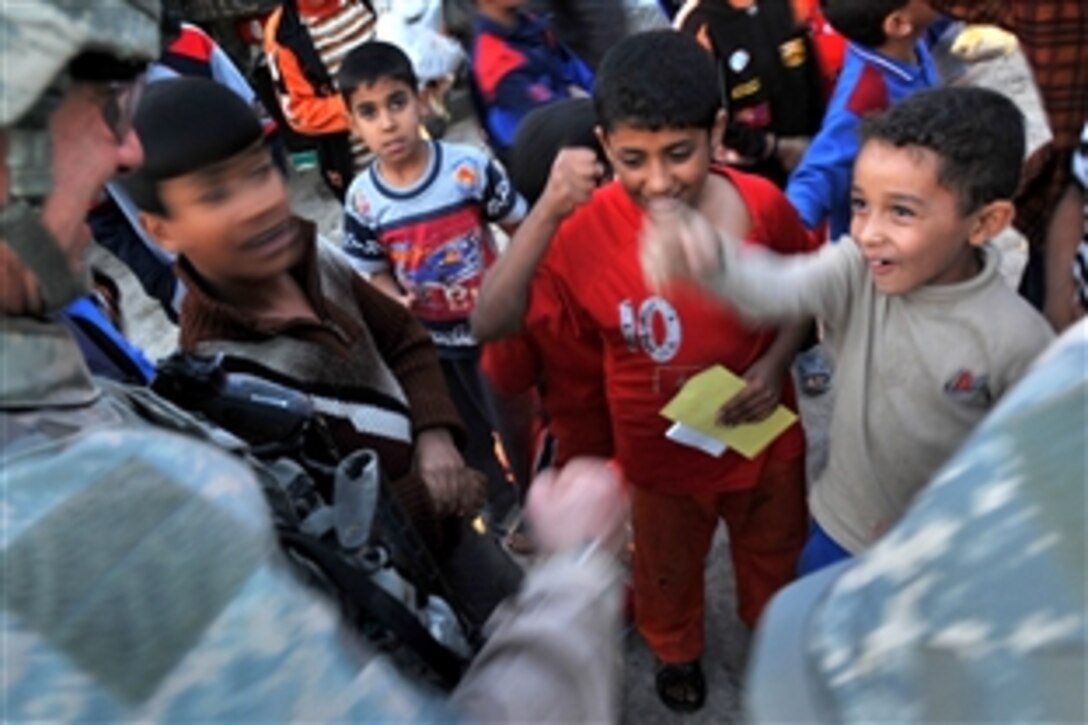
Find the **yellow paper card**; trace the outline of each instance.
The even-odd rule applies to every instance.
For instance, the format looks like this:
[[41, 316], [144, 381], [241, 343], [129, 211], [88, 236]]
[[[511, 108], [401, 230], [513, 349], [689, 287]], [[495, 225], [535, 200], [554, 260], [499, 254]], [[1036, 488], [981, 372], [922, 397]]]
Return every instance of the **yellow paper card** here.
[[780, 404], [768, 418], [756, 423], [728, 427], [717, 424], [716, 420], [718, 412], [723, 405], [739, 393], [746, 385], [745, 381], [719, 364], [706, 369], [691, 378], [660, 412], [666, 418], [719, 441], [748, 459], [756, 457], [797, 419], [797, 415]]

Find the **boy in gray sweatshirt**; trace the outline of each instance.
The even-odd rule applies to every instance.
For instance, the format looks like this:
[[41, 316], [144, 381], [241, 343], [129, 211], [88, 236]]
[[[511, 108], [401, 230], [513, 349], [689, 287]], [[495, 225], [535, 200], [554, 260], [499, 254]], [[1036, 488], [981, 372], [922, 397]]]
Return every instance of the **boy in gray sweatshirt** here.
[[851, 194], [851, 242], [825, 246], [813, 254], [784, 257], [725, 238], [695, 211], [678, 203], [659, 204], [643, 232], [643, 269], [651, 283], [661, 287], [676, 279], [695, 279], [755, 320], [822, 318], [842, 379], [831, 418], [829, 462], [809, 493], [814, 525], [798, 568], [802, 575], [864, 550], [901, 517], [918, 491], [1053, 337], [1046, 321], [1004, 283], [999, 273], [999, 253], [988, 242], [1010, 224], [1024, 150], [1024, 119], [1015, 105], [1000, 93], [979, 88], [956, 87], [922, 92], [863, 123]]

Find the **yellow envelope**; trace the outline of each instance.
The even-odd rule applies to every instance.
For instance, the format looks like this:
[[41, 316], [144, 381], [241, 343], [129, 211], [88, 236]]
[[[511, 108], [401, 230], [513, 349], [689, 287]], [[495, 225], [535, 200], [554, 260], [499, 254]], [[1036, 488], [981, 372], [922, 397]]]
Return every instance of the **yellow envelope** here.
[[718, 365], [706, 369], [689, 379], [677, 394], [660, 412], [664, 417], [723, 443], [749, 460], [756, 457], [797, 419], [797, 415], [780, 404], [772, 414], [761, 422], [730, 427], [722, 426], [716, 423], [717, 413], [723, 405], [739, 393], [746, 385], [745, 381], [722, 366]]

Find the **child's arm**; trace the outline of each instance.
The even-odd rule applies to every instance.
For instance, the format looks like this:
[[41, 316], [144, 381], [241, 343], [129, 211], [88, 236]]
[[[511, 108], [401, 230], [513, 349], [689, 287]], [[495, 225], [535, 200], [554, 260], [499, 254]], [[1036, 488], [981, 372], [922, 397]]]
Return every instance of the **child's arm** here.
[[789, 179], [785, 193], [809, 230], [817, 229], [828, 217], [837, 205], [846, 206], [849, 202], [853, 164], [858, 152], [857, 131], [859, 120], [853, 113], [842, 112], [835, 114], [829, 114], [820, 130], [813, 138], [806, 150], [800, 163]]
[[519, 330], [528, 304], [529, 289], [533, 276], [561, 222], [579, 205], [588, 201], [603, 172], [592, 149], [572, 148], [560, 151], [552, 167], [547, 186], [536, 205], [518, 228], [506, 252], [502, 254], [484, 278], [471, 318], [472, 334], [481, 342], [506, 336]]
[[481, 474], [467, 467], [458, 449], [458, 443], [464, 443], [464, 430], [458, 413], [448, 393], [443, 372], [428, 333], [412, 314], [360, 279], [354, 279], [353, 284], [357, 305], [378, 350], [407, 397], [412, 421], [416, 468], [423, 480], [439, 515], [474, 513], [482, 503], [483, 485]]
[[849, 240], [824, 246], [814, 253], [781, 255], [763, 247], [744, 245], [721, 234], [699, 213], [684, 205], [671, 205], [666, 209], [654, 208], [648, 216], [641, 240], [642, 267], [650, 287], [665, 288], [674, 280], [689, 280], [728, 300], [750, 319], [767, 322], [800, 321], [810, 316], [834, 323], [848, 312], [856, 283], [864, 269], [864, 260], [855, 243]]
[[444, 376], [429, 333], [412, 313], [392, 300], [358, 275], [352, 282], [353, 290], [360, 316], [368, 328], [378, 352], [400, 384], [407, 398], [412, 418], [414, 436], [429, 428], [441, 428], [451, 431], [456, 438], [463, 437], [461, 420], [448, 394]]
[[807, 339], [812, 323], [807, 321], [799, 323], [787, 323], [780, 328], [774, 341], [764, 354], [745, 371], [742, 376], [748, 385], [719, 410], [718, 423], [729, 426], [761, 421], [771, 415], [782, 400], [782, 391], [793, 360]]
[[508, 236], [513, 236], [528, 211], [528, 206], [524, 198], [518, 193], [505, 168], [496, 160], [485, 157], [485, 172], [477, 193], [483, 209], [485, 221], [498, 224]]
[[561, 49], [564, 57], [564, 71], [568, 83], [588, 93], [592, 93], [595, 76], [594, 72], [583, 59], [568, 48], [564, 47]]
[[485, 499], [486, 479], [482, 473], [467, 467], [448, 430], [443, 428], [430, 428], [419, 433], [415, 442], [415, 465], [426, 486], [437, 515], [473, 516], [482, 508]]
[[376, 288], [389, 297], [405, 307], [411, 307], [414, 297], [411, 293], [403, 291], [391, 273], [387, 271], [383, 272], [376, 272], [367, 274], [368, 281]]
[[349, 131], [347, 109], [339, 93], [319, 97], [304, 75], [297, 57], [287, 49], [271, 41], [266, 41], [266, 50], [270, 68], [282, 91], [278, 92], [281, 109], [291, 128], [302, 134], [317, 135]]
[[345, 198], [344, 231], [343, 250], [353, 267], [368, 279], [370, 284], [405, 307], [409, 307], [413, 300], [411, 293], [403, 290], [391, 272], [388, 256], [378, 237], [373, 220], [365, 211], [367, 204], [364, 193], [359, 184], [361, 176], [353, 181]]

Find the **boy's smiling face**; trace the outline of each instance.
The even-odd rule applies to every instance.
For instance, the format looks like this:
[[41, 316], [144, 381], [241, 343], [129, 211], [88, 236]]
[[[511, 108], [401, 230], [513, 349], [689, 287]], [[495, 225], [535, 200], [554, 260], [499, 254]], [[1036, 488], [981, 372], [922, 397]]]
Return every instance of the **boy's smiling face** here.
[[291, 211], [285, 179], [261, 141], [247, 150], [223, 162], [159, 183], [159, 194], [168, 212], [167, 216], [145, 213], [141, 215], [148, 232], [166, 249], [185, 256], [210, 284], [225, 287], [242, 283], [262, 282], [283, 273], [298, 261], [303, 250]]
[[850, 231], [868, 263], [873, 283], [879, 291], [891, 295], [904, 294], [925, 285], [953, 284], [968, 280], [982, 270], [976, 247], [983, 244], [1005, 225], [993, 215], [994, 208], [1008, 202], [994, 202], [969, 213], [964, 213], [960, 196], [939, 183], [940, 160], [934, 151], [916, 146], [899, 147], [873, 139], [863, 146], [856, 161], [851, 195], [852, 217]]
[[416, 91], [403, 82], [389, 78], [380, 78], [372, 84], [362, 84], [352, 92], [349, 113], [349, 119], [353, 132], [371, 149], [376, 153], [382, 164], [396, 166], [413, 160], [424, 151], [424, 142], [420, 135], [421, 106]]
[[638, 205], [643, 208], [656, 199], [672, 198], [696, 206], [709, 172], [711, 157], [711, 134], [719, 131], [716, 124], [713, 132], [703, 128], [666, 128], [651, 130], [620, 123], [610, 130], [599, 129], [598, 133], [603, 147], [614, 170], [614, 175]]

